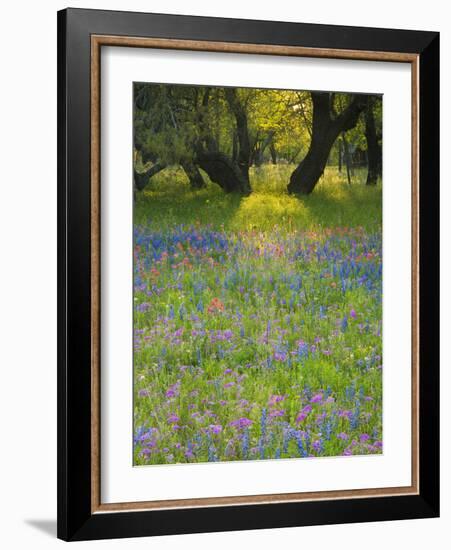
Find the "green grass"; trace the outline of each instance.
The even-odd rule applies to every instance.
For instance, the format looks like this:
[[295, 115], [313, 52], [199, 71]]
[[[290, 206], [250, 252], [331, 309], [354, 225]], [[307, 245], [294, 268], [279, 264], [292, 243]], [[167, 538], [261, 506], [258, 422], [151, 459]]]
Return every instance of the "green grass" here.
[[182, 169], [168, 169], [154, 177], [144, 192], [138, 194], [135, 206], [134, 222], [138, 224], [159, 228], [169, 227], [179, 223], [189, 225], [198, 223], [228, 230], [271, 230], [276, 226], [291, 230], [307, 231], [344, 226], [359, 227], [372, 231], [382, 224], [382, 187], [365, 187], [366, 169], [355, 169], [352, 186], [347, 183], [345, 172], [339, 173], [337, 167], [327, 167], [325, 173], [311, 195], [299, 197], [287, 195], [286, 186], [294, 166], [288, 165], [265, 165], [264, 167], [251, 169], [251, 182], [253, 193], [247, 197], [241, 197], [234, 194], [227, 195], [216, 185], [210, 182], [204, 173], [208, 188], [198, 191], [191, 191]]

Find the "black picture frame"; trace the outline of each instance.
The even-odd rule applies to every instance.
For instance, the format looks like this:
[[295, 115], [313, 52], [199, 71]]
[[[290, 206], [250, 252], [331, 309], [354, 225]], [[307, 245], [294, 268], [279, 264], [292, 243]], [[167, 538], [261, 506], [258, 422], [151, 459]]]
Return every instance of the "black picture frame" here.
[[[439, 510], [439, 33], [430, 32], [260, 21], [77, 9], [58, 11], [58, 537], [65, 540], [76, 540], [254, 529], [310, 525], [438, 517]], [[418, 95], [419, 101], [419, 340], [419, 494], [413, 495], [211, 507], [92, 513], [91, 502], [91, 424], [91, 205], [91, 119], [90, 115], [91, 35], [104, 35], [288, 46], [342, 50], [409, 53], [418, 55], [419, 67]]]

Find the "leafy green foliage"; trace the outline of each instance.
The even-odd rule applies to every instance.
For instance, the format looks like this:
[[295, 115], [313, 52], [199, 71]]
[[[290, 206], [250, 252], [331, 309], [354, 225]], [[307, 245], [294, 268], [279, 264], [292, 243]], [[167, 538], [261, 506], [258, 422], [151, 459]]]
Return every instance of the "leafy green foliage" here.
[[[310, 92], [301, 91], [235, 88], [235, 113], [225, 88], [215, 87], [136, 83], [134, 90], [134, 122], [135, 168], [140, 173], [155, 162], [174, 166], [189, 162], [196, 164], [196, 155], [200, 152], [221, 152], [231, 159], [257, 166], [267, 162], [296, 163], [305, 157], [310, 145], [312, 130], [312, 101]], [[365, 126], [364, 117], [360, 116], [355, 127], [345, 132], [344, 136], [349, 144], [351, 151], [366, 151]], [[331, 112], [337, 117], [349, 104], [353, 95], [344, 93], [330, 93]], [[377, 132], [381, 139], [382, 125], [382, 97], [370, 96]], [[337, 164], [338, 140], [330, 154], [331, 160]], [[245, 117], [245, 126], [238, 129], [237, 110]], [[239, 148], [245, 143], [246, 147], [244, 162]]]

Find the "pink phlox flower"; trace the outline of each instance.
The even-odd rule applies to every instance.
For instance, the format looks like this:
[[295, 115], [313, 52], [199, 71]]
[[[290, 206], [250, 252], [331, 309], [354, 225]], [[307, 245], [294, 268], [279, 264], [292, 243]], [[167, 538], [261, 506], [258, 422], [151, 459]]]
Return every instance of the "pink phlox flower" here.
[[310, 403], [318, 403], [322, 402], [323, 396], [323, 394], [321, 393], [319, 393], [315, 395], [310, 399]]

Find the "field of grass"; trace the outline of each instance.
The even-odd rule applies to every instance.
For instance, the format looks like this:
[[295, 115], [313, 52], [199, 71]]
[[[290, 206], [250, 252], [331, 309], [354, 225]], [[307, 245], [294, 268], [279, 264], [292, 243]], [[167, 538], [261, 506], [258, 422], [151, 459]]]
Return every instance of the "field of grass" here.
[[283, 191], [292, 167], [282, 165], [253, 169], [251, 176], [254, 191], [248, 198], [225, 194], [212, 183], [203, 191], [192, 192], [177, 170], [163, 171], [136, 200], [134, 238], [134, 429], [134, 459], [135, 465], [382, 453], [382, 348], [381, 329], [382, 303], [382, 192], [380, 186], [371, 189], [361, 184], [365, 174], [356, 172], [353, 185], [348, 185], [336, 169], [329, 168], [311, 196], [296, 199]]

